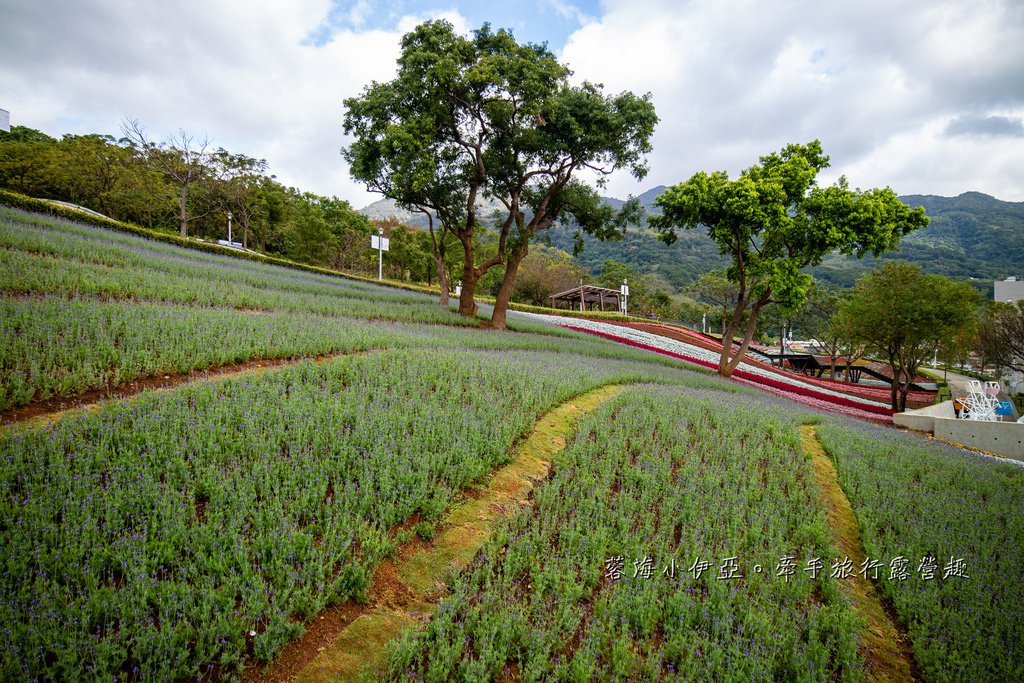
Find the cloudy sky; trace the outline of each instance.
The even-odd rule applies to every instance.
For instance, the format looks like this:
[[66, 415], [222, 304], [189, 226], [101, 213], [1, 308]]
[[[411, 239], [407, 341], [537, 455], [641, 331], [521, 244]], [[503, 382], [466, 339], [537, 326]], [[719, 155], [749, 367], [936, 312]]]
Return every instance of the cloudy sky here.
[[627, 176], [613, 178], [606, 193], [621, 196], [680, 181], [701, 170], [738, 171], [788, 143], [820, 139], [832, 162], [826, 183], [843, 173], [854, 187], [890, 186], [899, 193], [954, 195], [974, 189], [1010, 201], [1024, 201], [1024, 3], [1019, 0], [789, 0], [734, 1], [730, 0], [504, 0], [484, 3], [465, 0], [291, 0], [282, 3], [263, 0], [0, 0], [0, 108], [10, 111], [11, 125], [25, 125], [58, 137], [66, 132], [118, 134], [123, 120], [137, 119], [153, 139], [163, 139], [181, 129], [234, 152], [266, 159], [280, 181], [303, 189], [346, 199], [358, 208], [378, 198], [350, 179], [341, 156], [343, 99], [358, 94], [369, 81], [393, 78], [400, 36], [424, 19], [444, 17], [465, 33], [487, 21], [513, 30], [519, 41], [544, 42], [574, 71], [574, 79], [603, 83], [607, 91], [651, 92], [660, 118], [647, 179], [640, 184]]

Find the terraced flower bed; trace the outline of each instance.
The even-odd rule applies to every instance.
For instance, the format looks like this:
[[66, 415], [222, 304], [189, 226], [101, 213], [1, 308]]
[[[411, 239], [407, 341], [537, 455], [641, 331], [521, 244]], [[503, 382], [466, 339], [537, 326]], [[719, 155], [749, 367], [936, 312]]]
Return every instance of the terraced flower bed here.
[[[749, 355], [743, 360], [746, 365], [756, 368], [784, 382], [794, 380], [831, 391], [886, 404], [890, 401], [890, 388], [836, 380], [825, 377], [817, 377], [788, 371]], [[656, 323], [616, 322], [610, 324], [647, 332], [679, 341], [713, 352], [717, 356], [721, 351], [722, 345], [718, 341], [681, 327]], [[917, 407], [933, 404], [935, 393], [930, 391], [910, 391], [908, 395], [908, 404]]]
[[394, 548], [393, 526], [415, 519], [428, 528], [462, 487], [506, 460], [510, 445], [548, 406], [604, 383], [655, 377], [650, 368], [632, 363], [541, 353], [459, 354], [412, 350], [382, 352], [319, 364], [302, 364], [271, 373], [185, 387], [65, 418], [50, 428], [18, 428], [0, 433], [0, 543], [6, 549], [0, 567], [0, 618], [6, 637], [0, 647], [0, 678], [69, 680], [116, 677], [173, 680], [235, 670], [247, 655], [266, 660], [302, 628], [302, 621], [332, 602], [364, 595], [376, 563]]
[[464, 573], [432, 568], [449, 583], [424, 587], [431, 601], [451, 591], [428, 626], [393, 646], [388, 677], [399, 680], [693, 680], [852, 680], [871, 672], [856, 618], [847, 603], [819, 491], [796, 432], [799, 424], [814, 421], [855, 511], [868, 557], [914, 559], [906, 578], [876, 579], [907, 626], [924, 680], [1021, 680], [1024, 471], [834, 414], [886, 419], [888, 401], [750, 362], [737, 383], [710, 374], [719, 357], [708, 342], [573, 319], [511, 316], [509, 333], [477, 329], [425, 298], [372, 285], [186, 250], [104, 230], [9, 212], [0, 215], [0, 393], [6, 406], [118, 383], [151, 372], [177, 373], [247, 359], [367, 352], [184, 386], [72, 412], [44, 426], [25, 424], [0, 430], [1, 680], [232, 680], [245, 663], [272, 658], [325, 604], [364, 599], [384, 558], [402, 543], [429, 547], [435, 524], [470, 485], [505, 463], [515, 442], [545, 409], [606, 383], [644, 381], [589, 418], [534, 492], [533, 505], [503, 524]]
[[[858, 417], [866, 413], [882, 417], [891, 416], [892, 412], [887, 403], [863, 398], [809, 383], [803, 377], [779, 372], [769, 366], [743, 361], [733, 375], [736, 379], [745, 380], [766, 388], [784, 391], [795, 401], [806, 401], [809, 406], [824, 407]], [[571, 329], [578, 330], [687, 361], [704, 368], [717, 368], [719, 358], [717, 353], [685, 342], [644, 331], [602, 322], [574, 319], [570, 321], [560, 320], [552, 316], [535, 316]]]
[[[827, 567], [835, 555], [809, 467], [789, 416], [768, 410], [754, 398], [729, 399], [734, 409], [722, 412], [722, 394], [652, 388], [629, 391], [585, 421], [574, 441], [556, 459], [552, 479], [536, 492], [533, 510], [519, 515], [492, 536], [423, 631], [405, 640], [391, 658], [389, 680], [815, 680], [856, 678], [862, 667], [857, 655], [856, 619]], [[810, 571], [824, 558], [825, 571]]]
[[[1010, 460], [1003, 463], [939, 443], [923, 441], [910, 435], [849, 422], [819, 425], [818, 436], [839, 470], [840, 480], [857, 516], [867, 556], [885, 561], [877, 580], [909, 631], [915, 658], [926, 681], [1007, 681], [1024, 679], [1024, 616], [1019, 608], [1024, 602], [1024, 467]], [[902, 572], [892, 571], [895, 558], [907, 560]]]

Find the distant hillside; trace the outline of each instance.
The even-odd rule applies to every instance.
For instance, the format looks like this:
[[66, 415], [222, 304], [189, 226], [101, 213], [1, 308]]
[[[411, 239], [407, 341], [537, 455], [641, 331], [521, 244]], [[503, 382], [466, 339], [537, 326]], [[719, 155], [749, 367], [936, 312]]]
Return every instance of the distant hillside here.
[[[975, 278], [981, 291], [991, 294], [993, 279], [1002, 279], [1012, 275], [1024, 278], [1024, 203], [1004, 202], [979, 192], [968, 192], [952, 198], [929, 195], [912, 195], [899, 198], [910, 207], [923, 206], [931, 219], [930, 226], [903, 239], [902, 250], [882, 258], [902, 259], [920, 264], [925, 271], [957, 278]], [[585, 250], [576, 258], [581, 265], [596, 275], [607, 259], [618, 261], [641, 273], [659, 273], [675, 287], [683, 287], [709, 270], [724, 267], [728, 262], [702, 229], [684, 232], [671, 247], [661, 242], [652, 231], [637, 227], [629, 230], [623, 239], [616, 242], [602, 242], [585, 237]], [[872, 270], [878, 262], [870, 257], [860, 260], [836, 256], [810, 271], [818, 278], [837, 285], [851, 286], [859, 276]], [[422, 217], [404, 212], [408, 217], [403, 217], [391, 202], [375, 202], [361, 212], [373, 218], [391, 215], [418, 225], [426, 225]], [[559, 225], [548, 234], [551, 245], [572, 253], [574, 229]], [[637, 197], [650, 214], [654, 212], [653, 200], [667, 188], [658, 185]], [[605, 198], [612, 206], [621, 206], [623, 199]]]
[[[979, 192], [968, 192], [952, 198], [930, 195], [912, 195], [899, 198], [910, 207], [923, 206], [931, 220], [929, 226], [904, 238], [900, 252], [884, 256], [885, 259], [901, 259], [920, 264], [923, 270], [956, 278], [975, 278], [980, 290], [990, 296], [992, 291], [992, 280], [1024, 275], [1024, 203], [1005, 202]], [[843, 285], [851, 285], [858, 276], [871, 270], [877, 261], [870, 258], [859, 261], [834, 257], [813, 271], [816, 276]]]

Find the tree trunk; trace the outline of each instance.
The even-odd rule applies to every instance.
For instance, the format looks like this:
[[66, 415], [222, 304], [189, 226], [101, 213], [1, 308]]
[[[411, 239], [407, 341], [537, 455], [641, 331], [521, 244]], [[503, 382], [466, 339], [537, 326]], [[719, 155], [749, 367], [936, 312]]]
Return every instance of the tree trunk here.
[[471, 262], [467, 262], [463, 268], [462, 288], [459, 303], [459, 314], [468, 317], [475, 317], [477, 312], [477, 306], [474, 300], [475, 289], [478, 279], [475, 268]]
[[[899, 412], [905, 412], [907, 408], [907, 403], [910, 386], [912, 382], [912, 374], [910, 368], [904, 368], [903, 373], [903, 381], [901, 381], [899, 396]], [[913, 374], [916, 374], [916, 370]]]
[[[734, 357], [730, 359], [726, 367], [726, 372], [722, 373], [720, 367], [720, 374], [726, 377], [731, 377], [736, 368], [742, 360], [748, 349], [754, 333], [756, 329], [757, 320], [759, 313], [765, 302], [759, 301], [754, 304], [751, 310], [742, 342], [739, 349]], [[731, 342], [729, 347], [731, 350]]]
[[187, 186], [183, 184], [179, 196], [179, 211], [180, 231], [180, 235], [183, 239], [187, 237], [187, 212], [186, 208], [187, 204]]
[[449, 304], [449, 283], [443, 257], [440, 253], [435, 253], [434, 256], [436, 272], [437, 273], [440, 290], [440, 296], [439, 303], [447, 307]]
[[724, 377], [730, 377], [732, 373], [728, 368], [732, 347], [732, 340], [736, 327], [735, 322], [731, 321], [723, 331], [722, 342], [723, 347], [721, 352], [718, 370], [718, 374]]
[[498, 292], [493, 309], [491, 322], [494, 329], [506, 330], [506, 318], [507, 308], [514, 285], [519, 265], [528, 252], [528, 244], [519, 249], [513, 250], [506, 259], [506, 268]]

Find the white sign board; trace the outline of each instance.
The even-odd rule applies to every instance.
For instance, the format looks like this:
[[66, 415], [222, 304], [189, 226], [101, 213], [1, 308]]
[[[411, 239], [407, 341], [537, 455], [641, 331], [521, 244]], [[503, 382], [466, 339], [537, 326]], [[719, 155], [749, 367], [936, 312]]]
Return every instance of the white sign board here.
[[8, 111], [0, 108], [0, 131], [6, 132], [10, 132], [10, 116]]
[[620, 291], [623, 296], [629, 296], [629, 289], [628, 285], [623, 285], [620, 287]]
[[379, 249], [383, 251], [389, 251], [389, 238], [385, 237], [380, 237], [376, 235], [371, 235], [371, 248], [375, 249]]

